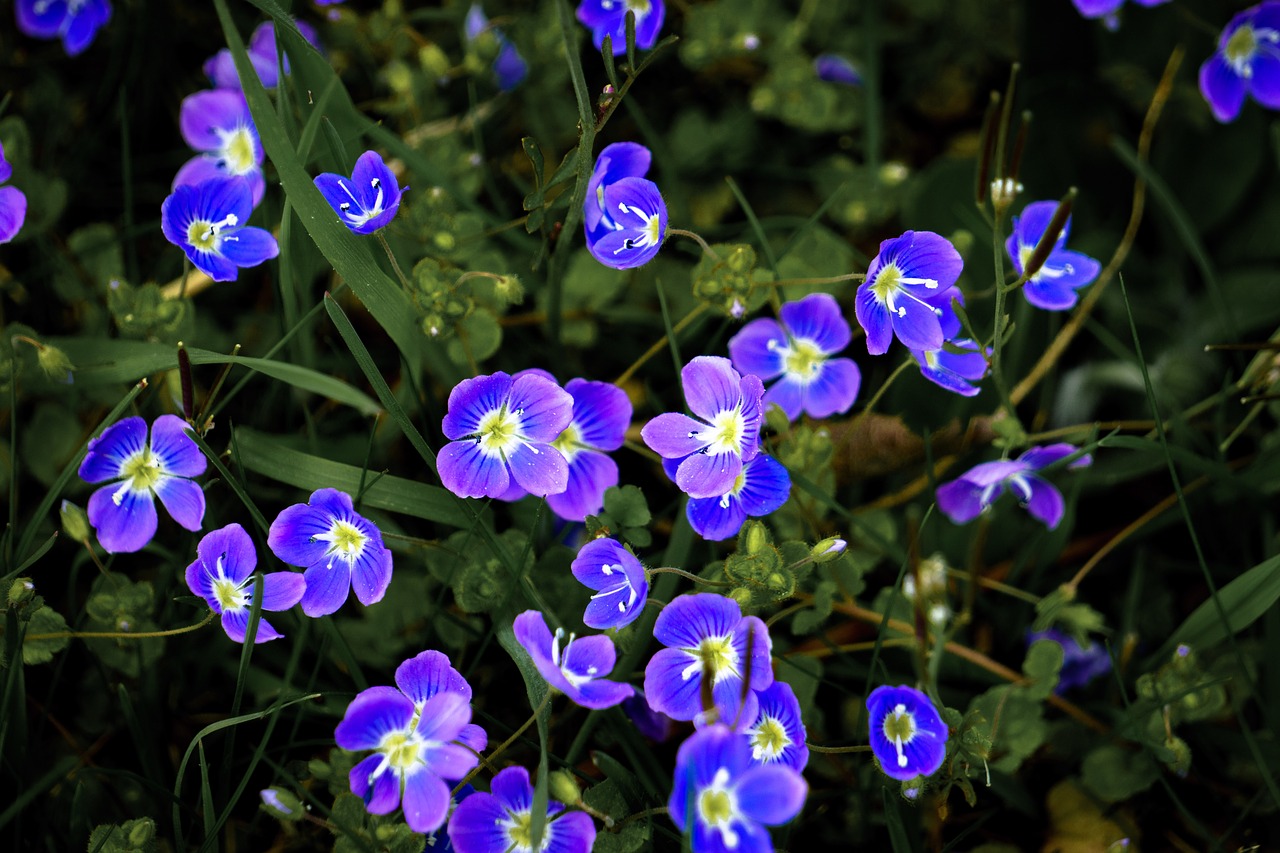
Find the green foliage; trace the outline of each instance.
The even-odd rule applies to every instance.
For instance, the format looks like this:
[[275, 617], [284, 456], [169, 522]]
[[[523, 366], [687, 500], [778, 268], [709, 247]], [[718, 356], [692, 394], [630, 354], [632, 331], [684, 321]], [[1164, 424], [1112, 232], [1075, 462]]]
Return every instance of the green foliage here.
[[1086, 755], [1082, 764], [1082, 782], [1090, 792], [1106, 803], [1122, 802], [1149, 788], [1159, 778], [1159, 768], [1148, 753], [1142, 750], [1127, 749], [1116, 745], [1103, 745]]
[[94, 578], [85, 607], [87, 618], [83, 629], [89, 632], [117, 633], [123, 636], [111, 638], [90, 638], [85, 640], [86, 646], [103, 664], [130, 677], [137, 677], [143, 669], [151, 666], [163, 654], [165, 641], [161, 638], [131, 638], [129, 634], [153, 632], [159, 629], [153, 617], [156, 602], [152, 584], [147, 581], [132, 582], [122, 574], [110, 572]]
[[768, 300], [768, 283], [770, 278], [767, 272], [757, 269], [757, 254], [749, 244], [716, 244], [710, 247], [713, 254], [704, 254], [691, 271], [693, 295], [728, 316], [739, 317], [757, 310]]
[[592, 538], [606, 536], [621, 539], [641, 549], [651, 544], [652, 538], [648, 528], [652, 518], [647, 502], [642, 491], [634, 485], [610, 487], [604, 492], [602, 513], [588, 517], [586, 521], [587, 535]]
[[426, 842], [426, 836], [413, 832], [403, 820], [392, 816], [371, 815], [366, 811], [364, 801], [349, 793], [340, 793], [335, 800], [329, 817], [335, 839], [333, 847], [334, 853], [362, 853], [371, 849], [386, 853], [421, 853]]
[[139, 818], [116, 825], [102, 825], [95, 828], [89, 837], [88, 848], [89, 853], [153, 853], [157, 850], [155, 822], [149, 818]]

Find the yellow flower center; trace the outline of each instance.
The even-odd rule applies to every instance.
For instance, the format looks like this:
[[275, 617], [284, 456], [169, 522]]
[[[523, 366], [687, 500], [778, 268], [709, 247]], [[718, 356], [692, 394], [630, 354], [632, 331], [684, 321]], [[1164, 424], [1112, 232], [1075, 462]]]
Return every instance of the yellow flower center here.
[[732, 803], [728, 791], [709, 789], [703, 791], [699, 801], [699, 807], [704, 823], [712, 825], [728, 821], [732, 815]]
[[796, 340], [788, 350], [784, 358], [784, 365], [786, 372], [805, 381], [812, 380], [819, 371], [826, 356], [813, 344], [806, 340]]
[[1246, 24], [1237, 29], [1228, 41], [1224, 49], [1224, 53], [1229, 63], [1239, 69], [1241, 63], [1248, 60], [1255, 52], [1257, 45], [1257, 40], [1253, 28]]
[[771, 717], [764, 717], [757, 726], [751, 736], [751, 744], [753, 752], [753, 757], [757, 760], [772, 760], [780, 756], [784, 749], [791, 744], [791, 740], [788, 736], [784, 727], [780, 721]]
[[243, 609], [247, 606], [249, 596], [231, 580], [225, 578], [221, 578], [213, 582], [213, 589], [215, 597], [224, 612], [236, 612]]
[[580, 433], [574, 425], [570, 424], [556, 439], [552, 444], [565, 458], [568, 463], [583, 449], [589, 447], [582, 442]]
[[225, 140], [222, 153], [229, 173], [235, 175], [240, 175], [254, 171], [256, 166], [252, 136], [248, 129], [241, 127], [231, 132]]
[[131, 491], [145, 491], [150, 489], [159, 481], [163, 474], [159, 458], [152, 453], [149, 448], [144, 448], [125, 461], [121, 469], [121, 474], [128, 483]]
[[712, 420], [710, 426], [701, 433], [700, 437], [708, 442], [708, 452], [717, 455], [725, 453], [741, 454], [746, 425], [739, 408], [718, 412]]
[[482, 419], [475, 435], [483, 452], [487, 455], [505, 455], [516, 447], [522, 440], [522, 422], [518, 412], [508, 410], [504, 406], [485, 415]]
[[682, 671], [682, 679], [687, 680], [698, 672], [707, 673], [714, 684], [728, 678], [740, 676], [738, 668], [739, 658], [737, 650], [733, 646], [732, 635], [705, 637], [696, 648], [688, 648], [682, 649], [692, 658], [692, 662]]
[[898, 767], [906, 768], [908, 760], [903, 750], [904, 745], [912, 740], [916, 733], [916, 726], [913, 713], [908, 712], [904, 704], [897, 704], [892, 712], [886, 716], [883, 725], [883, 734], [896, 747]]
[[635, 12], [637, 20], [643, 17], [649, 13], [651, 9], [651, 5], [650, 0], [626, 0], [626, 5], [628, 10]]
[[389, 734], [379, 749], [383, 753], [389, 766], [397, 771], [402, 776], [415, 767], [419, 760], [422, 742], [405, 731]]

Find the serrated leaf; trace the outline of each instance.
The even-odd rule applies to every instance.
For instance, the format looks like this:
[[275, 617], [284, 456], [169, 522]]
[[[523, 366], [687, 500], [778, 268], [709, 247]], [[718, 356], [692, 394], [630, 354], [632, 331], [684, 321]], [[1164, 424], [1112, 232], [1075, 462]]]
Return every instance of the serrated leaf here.
[[1051, 695], [1058, 682], [1063, 660], [1063, 650], [1060, 644], [1052, 640], [1038, 640], [1030, 646], [1023, 664], [1023, 672], [1032, 682], [1023, 687], [1031, 697], [1042, 700]]

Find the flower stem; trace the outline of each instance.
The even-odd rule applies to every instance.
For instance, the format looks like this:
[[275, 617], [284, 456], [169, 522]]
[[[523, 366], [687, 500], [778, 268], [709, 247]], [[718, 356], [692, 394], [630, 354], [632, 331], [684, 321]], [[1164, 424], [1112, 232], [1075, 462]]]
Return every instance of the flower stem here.
[[847, 281], [864, 281], [867, 277], [865, 273], [849, 273], [840, 276], [824, 277], [815, 277], [784, 279], [777, 280], [769, 283], [765, 286], [777, 288], [795, 285], [824, 285], [841, 283]]
[[[534, 723], [542, 712], [549, 704], [554, 691], [549, 686], [542, 701], [529, 718], [505, 741], [495, 749], [489, 753], [487, 759], [481, 759], [487, 764], [491, 764], [493, 760], [507, 749]], [[456, 796], [459, 791], [479, 773], [482, 765], [478, 765], [463, 777], [451, 791], [451, 796]]]
[[850, 432], [854, 432], [861, 423], [871, 412], [893, 383], [907, 367], [914, 363], [914, 358], [908, 357], [894, 371], [886, 380], [851, 423]]
[[668, 237], [675, 236], [681, 236], [689, 238], [693, 240], [699, 244], [705, 254], [717, 263], [720, 259], [718, 255], [702, 237], [694, 232], [683, 229], [668, 228], [666, 233]]
[[718, 582], [705, 579], [681, 569], [670, 567], [661, 567], [647, 570], [651, 574], [669, 573], [680, 576], [700, 584], [717, 587], [728, 587], [733, 585], [725, 582]]
[[840, 754], [872, 751], [871, 745], [854, 745], [842, 747], [825, 747], [806, 742], [805, 745], [810, 751], [825, 754]]
[[25, 636], [24, 641], [35, 640], [46, 640], [67, 638], [80, 639], [139, 639], [167, 637], [196, 631], [211, 622], [217, 614], [212, 611], [199, 623], [189, 626], [161, 631], [131, 633], [129, 632], [78, 632], [72, 631], [41, 634], [29, 634]]
[[[628, 381], [638, 369], [667, 346], [668, 339], [665, 334], [647, 350], [618, 377], [612, 383], [616, 385], [621, 385]], [[700, 317], [709, 307], [707, 303], [699, 303], [672, 328], [672, 333], [677, 334], [685, 329], [696, 319]]]
[[395, 272], [403, 286], [408, 290], [412, 290], [412, 285], [401, 269], [395, 256], [384, 236], [382, 230], [378, 230], [375, 234], [378, 240], [388, 257]]

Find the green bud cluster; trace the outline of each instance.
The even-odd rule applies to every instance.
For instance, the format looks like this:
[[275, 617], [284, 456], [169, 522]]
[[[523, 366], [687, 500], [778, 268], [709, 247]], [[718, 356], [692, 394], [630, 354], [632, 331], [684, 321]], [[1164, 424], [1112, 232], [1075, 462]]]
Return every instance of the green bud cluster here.
[[719, 256], [715, 259], [705, 253], [691, 272], [691, 279], [694, 296], [728, 315], [737, 318], [760, 308], [767, 299], [767, 289], [762, 285], [768, 274], [756, 269], [757, 257], [755, 250], [748, 244], [714, 244], [711, 249]]
[[[1222, 682], [1212, 683], [1215, 679], [1203, 669], [1194, 651], [1185, 645], [1177, 647], [1168, 662], [1152, 673], [1144, 674], [1137, 679], [1136, 688], [1139, 697], [1159, 703], [1168, 712], [1170, 725], [1213, 718], [1225, 711], [1227, 704], [1227, 695]], [[1151, 729], [1163, 730], [1164, 722], [1160, 714], [1152, 714]]]
[[446, 269], [434, 258], [424, 258], [414, 266], [411, 277], [414, 288], [413, 299], [423, 311], [421, 324], [423, 332], [429, 338], [444, 339], [453, 335], [457, 324], [474, 310], [475, 304], [471, 291], [469, 280], [455, 285], [458, 275], [456, 271]]
[[73, 542], [88, 542], [91, 535], [91, 527], [85, 510], [67, 500], [63, 500], [60, 507], [60, 519], [63, 532]]
[[189, 299], [165, 299], [158, 285], [151, 283], [135, 287], [120, 279], [110, 281], [107, 291], [107, 307], [122, 337], [168, 343], [174, 343], [190, 335], [194, 327], [194, 310]]
[[746, 609], [789, 598], [795, 593], [797, 581], [795, 570], [788, 563], [780, 549], [774, 545], [767, 527], [758, 520], [747, 520], [739, 534], [737, 552], [725, 559], [723, 566], [724, 576], [735, 586], [730, 596]]

